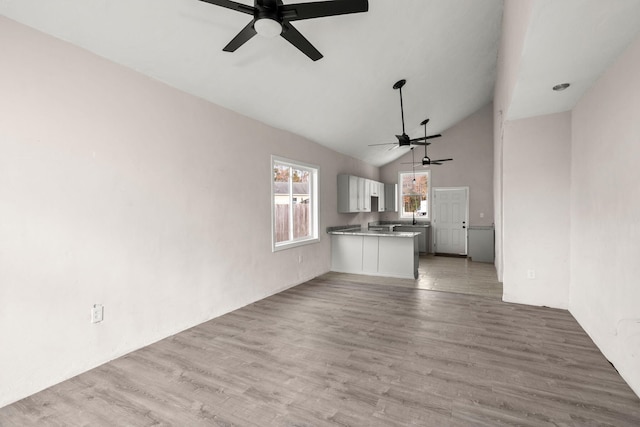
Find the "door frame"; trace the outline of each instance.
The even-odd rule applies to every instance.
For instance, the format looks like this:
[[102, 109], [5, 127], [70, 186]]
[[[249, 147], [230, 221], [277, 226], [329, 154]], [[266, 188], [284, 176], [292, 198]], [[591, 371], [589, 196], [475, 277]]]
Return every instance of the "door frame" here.
[[469, 218], [469, 192], [470, 194], [469, 186], [459, 186], [457, 187], [433, 187], [431, 193], [431, 233], [432, 238], [431, 245], [431, 252], [435, 254], [436, 252], [436, 243], [437, 215], [435, 205], [436, 194], [438, 191], [449, 190], [465, 190], [466, 198], [465, 227], [464, 239], [465, 241], [465, 255], [468, 255], [468, 240]]

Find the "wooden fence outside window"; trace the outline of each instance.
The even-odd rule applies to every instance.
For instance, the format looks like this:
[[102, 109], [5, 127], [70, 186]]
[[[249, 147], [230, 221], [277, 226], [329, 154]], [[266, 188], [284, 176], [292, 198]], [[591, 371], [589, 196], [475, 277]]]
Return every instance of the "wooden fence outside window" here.
[[[293, 205], [293, 239], [309, 236], [310, 234], [309, 218], [310, 212], [310, 205], [307, 203], [297, 203]], [[276, 242], [281, 242], [291, 240], [289, 236], [289, 205], [285, 204], [275, 205], [275, 220]]]

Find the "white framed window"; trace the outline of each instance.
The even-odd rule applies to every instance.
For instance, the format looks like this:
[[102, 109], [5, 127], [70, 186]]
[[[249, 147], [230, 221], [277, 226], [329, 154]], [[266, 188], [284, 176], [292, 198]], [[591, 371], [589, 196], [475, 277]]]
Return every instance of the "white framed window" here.
[[430, 191], [430, 170], [425, 171], [399, 172], [399, 180], [400, 218], [407, 218], [426, 219], [430, 219], [429, 193]]
[[271, 160], [272, 172], [271, 183], [272, 193], [271, 197], [272, 205], [272, 250], [276, 251], [307, 244], [319, 242], [318, 177], [320, 167], [304, 163], [272, 155]]

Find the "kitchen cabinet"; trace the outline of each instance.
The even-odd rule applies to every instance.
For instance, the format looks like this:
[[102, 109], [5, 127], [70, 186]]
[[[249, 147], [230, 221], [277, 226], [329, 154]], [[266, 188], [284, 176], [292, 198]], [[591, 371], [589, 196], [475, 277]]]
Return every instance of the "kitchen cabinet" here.
[[[381, 186], [383, 184], [376, 181], [356, 176], [344, 174], [339, 174], [337, 181], [338, 203], [338, 212], [343, 213], [348, 213], [371, 212], [371, 196], [380, 198], [380, 195], [384, 192]], [[378, 212], [381, 205], [379, 200]]]
[[494, 263], [494, 228], [491, 226], [472, 226], [468, 228], [468, 254], [472, 261]]
[[361, 177], [357, 177], [358, 181], [358, 193], [357, 197], [358, 201], [358, 212], [371, 212], [371, 191], [370, 180]]
[[418, 253], [418, 238], [417, 233], [398, 233], [354, 232], [338, 231], [331, 233], [331, 270], [337, 272], [414, 279], [418, 277], [419, 258]]
[[332, 235], [331, 244], [332, 257], [331, 264], [332, 271], [341, 272], [351, 272], [355, 270], [361, 273], [362, 272], [363, 254], [363, 240], [361, 236], [353, 235], [343, 235], [338, 238], [333, 238]]
[[377, 275], [392, 277], [412, 278], [417, 280], [418, 276], [419, 255], [418, 250], [418, 239], [416, 235], [411, 239], [393, 238], [379, 237], [380, 241], [378, 255], [378, 268]]
[[338, 188], [338, 212], [342, 213], [361, 212], [361, 203], [358, 196], [360, 192], [361, 178], [359, 181], [359, 177], [350, 175], [338, 175], [338, 179], [337, 184]]
[[379, 237], [368, 237], [363, 237], [362, 256], [362, 273], [369, 275], [374, 275], [378, 272]]
[[368, 180], [369, 184], [370, 192], [370, 196], [375, 197], [379, 197], [379, 183], [376, 181], [372, 180]]
[[383, 184], [384, 188], [384, 212], [397, 212], [398, 208], [397, 207], [397, 184]]
[[421, 233], [418, 238], [418, 245], [420, 253], [429, 253], [430, 230], [430, 226], [425, 224], [420, 224], [418, 225], [399, 225], [394, 227], [392, 231], [403, 232], [419, 232]]
[[380, 182], [376, 182], [377, 187], [378, 191], [378, 212], [385, 212], [386, 210], [386, 201], [385, 188], [385, 184]]

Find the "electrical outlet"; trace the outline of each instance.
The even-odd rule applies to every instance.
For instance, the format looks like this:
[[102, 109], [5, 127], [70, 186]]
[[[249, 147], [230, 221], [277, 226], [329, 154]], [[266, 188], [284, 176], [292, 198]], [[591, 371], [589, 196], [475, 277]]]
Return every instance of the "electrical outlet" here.
[[536, 273], [534, 269], [530, 269], [528, 270], [527, 271], [527, 279], [535, 279], [536, 277]]
[[103, 321], [103, 317], [104, 311], [103, 305], [99, 304], [94, 304], [91, 310], [91, 322], [94, 323], [98, 323]]

